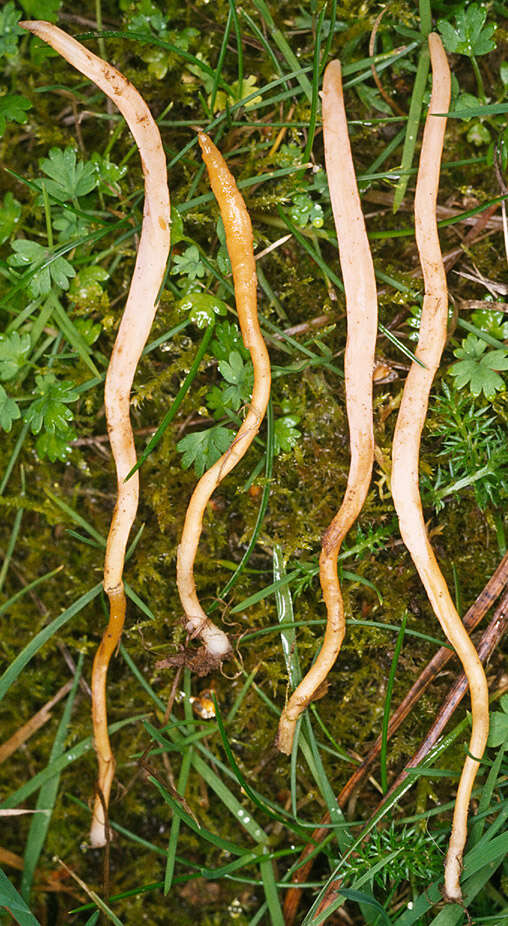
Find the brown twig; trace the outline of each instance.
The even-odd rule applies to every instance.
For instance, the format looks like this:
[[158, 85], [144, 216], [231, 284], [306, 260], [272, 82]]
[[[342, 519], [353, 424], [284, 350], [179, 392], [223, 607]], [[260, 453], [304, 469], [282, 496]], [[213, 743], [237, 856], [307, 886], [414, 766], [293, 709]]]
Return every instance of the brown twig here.
[[465, 236], [460, 247], [447, 254], [443, 257], [446, 273], [454, 266], [463, 254], [466, 247], [473, 243], [488, 225], [497, 209], [499, 204], [495, 203], [490, 206], [476, 217], [476, 222], [470, 229]]

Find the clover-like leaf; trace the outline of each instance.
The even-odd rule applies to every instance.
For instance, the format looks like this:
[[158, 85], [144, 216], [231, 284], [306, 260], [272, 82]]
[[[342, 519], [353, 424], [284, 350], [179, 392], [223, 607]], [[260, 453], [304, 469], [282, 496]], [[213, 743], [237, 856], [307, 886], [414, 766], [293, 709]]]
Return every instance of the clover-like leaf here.
[[77, 161], [76, 151], [72, 148], [61, 149], [55, 147], [50, 149], [48, 158], [40, 159], [39, 164], [41, 170], [49, 179], [33, 181], [40, 190], [43, 182], [49, 195], [54, 197], [59, 201], [64, 201], [74, 200], [91, 192], [97, 185], [99, 181], [97, 170], [95, 164], [89, 162]]
[[58, 242], [63, 243], [86, 236], [90, 229], [90, 220], [83, 215], [77, 214], [69, 209], [63, 209], [53, 218], [53, 227], [58, 233]]
[[188, 434], [178, 442], [177, 449], [182, 455], [182, 466], [185, 470], [193, 464], [196, 474], [200, 476], [219, 459], [222, 454], [229, 448], [232, 438], [232, 432], [219, 424], [203, 431]]
[[95, 323], [90, 319], [79, 318], [74, 323], [76, 328], [88, 346], [92, 346], [98, 338], [102, 330], [100, 323]]
[[227, 360], [232, 351], [237, 351], [245, 358], [249, 357], [249, 352], [244, 345], [239, 327], [235, 322], [229, 322], [227, 320], [216, 324], [214, 338], [211, 343], [211, 350], [214, 356], [219, 360]]
[[47, 431], [40, 434], [36, 442], [36, 449], [38, 456], [42, 459], [46, 458], [53, 462], [57, 460], [65, 461], [68, 457], [72, 449], [71, 442], [76, 436], [75, 431], [68, 425], [65, 430], [57, 430], [53, 432]]
[[478, 310], [472, 313], [471, 318], [472, 323], [498, 340], [508, 340], [508, 316], [501, 312], [495, 310], [495, 303], [492, 303], [492, 309], [484, 309]]
[[[248, 97], [259, 89], [257, 85], [257, 79], [254, 75], [250, 75], [242, 80], [241, 84], [237, 81], [231, 84], [231, 92], [228, 94], [221, 90], [216, 93], [214, 105], [214, 112], [225, 110], [228, 105], [232, 105]], [[262, 96], [256, 95], [245, 104], [245, 109], [255, 108], [262, 100]], [[208, 99], [208, 104], [211, 105], [211, 95]]]
[[28, 17], [36, 19], [37, 18], [47, 21], [56, 22], [61, 4], [61, 0], [20, 0], [20, 3]]
[[298, 194], [293, 197], [293, 204], [290, 209], [290, 214], [293, 221], [302, 228], [309, 222], [316, 228], [321, 228], [324, 223], [323, 209], [319, 203], [314, 202], [312, 198], [306, 193]]
[[16, 331], [9, 334], [0, 334], [0, 380], [6, 381], [15, 377], [20, 369], [25, 365], [31, 348], [31, 343], [30, 336], [26, 334], [21, 335]]
[[0, 98], [0, 137], [4, 133], [7, 122], [14, 122], [22, 124], [27, 123], [27, 110], [31, 109], [32, 103], [24, 96], [17, 94], [8, 94]]
[[299, 422], [299, 417], [294, 415], [286, 415], [275, 420], [274, 429], [274, 452], [277, 454], [281, 452], [288, 452], [296, 446], [301, 437], [301, 432], [295, 427]]
[[93, 167], [96, 173], [98, 189], [102, 194], [119, 197], [121, 193], [121, 188], [119, 182], [125, 175], [127, 171], [127, 165], [118, 165], [110, 161], [109, 155], [103, 155], [98, 152], [93, 152], [90, 159], [90, 163]]
[[439, 20], [438, 28], [442, 36], [445, 47], [448, 52], [474, 57], [486, 54], [495, 49], [495, 43], [492, 39], [496, 28], [495, 24], [485, 24], [487, 16], [487, 11], [484, 6], [476, 3], [471, 3], [466, 7], [460, 8], [456, 14], [456, 24], [454, 28], [447, 20]]
[[500, 705], [503, 711], [496, 711], [491, 715], [488, 742], [488, 746], [493, 747], [498, 747], [508, 742], [508, 695], [504, 694], [500, 700]]
[[5, 194], [3, 202], [0, 208], [0, 245], [9, 239], [19, 221], [21, 214], [21, 204], [15, 198], [11, 191]]
[[8, 265], [15, 267], [21, 267], [27, 270], [32, 269], [32, 275], [29, 286], [31, 294], [35, 297], [48, 294], [51, 289], [52, 281], [61, 289], [67, 290], [69, 286], [69, 279], [75, 276], [75, 271], [71, 264], [63, 257], [51, 258], [51, 251], [36, 242], [25, 239], [17, 239], [11, 244], [14, 252], [7, 260]]
[[107, 298], [101, 284], [109, 278], [109, 274], [105, 268], [100, 266], [86, 266], [81, 269], [73, 279], [69, 289], [69, 299], [83, 309], [90, 310]]
[[174, 275], [181, 275], [186, 276], [189, 280], [193, 280], [197, 278], [201, 278], [205, 275], [206, 269], [204, 264], [201, 259], [197, 246], [193, 244], [186, 248], [183, 254], [174, 256], [173, 265], [170, 272]]
[[179, 301], [178, 305], [180, 309], [188, 315], [190, 320], [199, 328], [205, 328], [214, 324], [216, 315], [224, 316], [227, 311], [227, 306], [220, 300], [211, 294], [200, 292], [190, 292]]
[[16, 7], [14, 0], [10, 0], [0, 11], [0, 56], [14, 56], [17, 52], [17, 47], [20, 36], [25, 35], [25, 31], [17, 25], [22, 14]]
[[32, 402], [24, 414], [24, 420], [29, 423], [33, 434], [38, 434], [42, 428], [52, 433], [58, 432], [66, 432], [67, 422], [73, 418], [73, 412], [68, 408], [68, 404], [77, 400], [78, 394], [71, 381], [58, 381], [53, 373], [43, 375], [37, 374], [35, 378], [36, 382], [35, 392], [37, 396]]
[[456, 380], [456, 387], [461, 388], [468, 384], [472, 395], [477, 396], [482, 392], [487, 399], [492, 399], [497, 391], [505, 389], [505, 382], [498, 372], [508, 370], [508, 351], [503, 349], [486, 351], [486, 343], [472, 334], [469, 334], [460, 347], [454, 351], [454, 355], [459, 358], [459, 362], [452, 365], [449, 370]]
[[229, 385], [225, 386], [213, 386], [206, 396], [207, 405], [214, 413], [214, 417], [220, 418], [227, 408], [236, 411], [249, 400], [252, 393], [253, 383], [253, 370], [250, 358], [246, 361], [239, 351], [235, 350], [229, 353], [228, 358], [219, 361], [219, 369], [223, 377]]
[[167, 20], [167, 16], [163, 14], [159, 8], [150, 0], [140, 0], [136, 3], [135, 12], [128, 19], [127, 27], [129, 31], [142, 32], [152, 35], [152, 30], [159, 34], [165, 27]]
[[16, 402], [8, 396], [4, 388], [0, 384], [0, 427], [6, 432], [10, 432], [13, 421], [20, 418], [21, 414], [20, 410]]
[[253, 382], [253, 370], [251, 361], [245, 361], [240, 352], [236, 351], [231, 352], [227, 360], [221, 360], [218, 365], [221, 374], [226, 381], [230, 385], [223, 390], [223, 401], [225, 405], [236, 410], [246, 401], [250, 398], [252, 392]]

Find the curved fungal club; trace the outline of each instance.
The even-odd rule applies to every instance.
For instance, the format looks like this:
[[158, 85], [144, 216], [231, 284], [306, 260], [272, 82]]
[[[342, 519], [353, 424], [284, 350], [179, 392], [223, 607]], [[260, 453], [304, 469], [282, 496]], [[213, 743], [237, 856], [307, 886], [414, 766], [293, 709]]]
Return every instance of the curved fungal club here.
[[109, 622], [95, 657], [92, 674], [92, 705], [94, 740], [99, 770], [90, 837], [92, 847], [104, 846], [107, 840], [107, 812], [115, 765], [107, 728], [106, 684], [109, 662], [119, 643], [125, 619], [126, 601], [123, 583], [123, 568], [128, 537], [137, 512], [139, 493], [138, 471], [126, 482], [127, 475], [137, 462], [129, 411], [131, 387], [140, 356], [149, 334], [157, 307], [157, 297], [162, 281], [170, 246], [170, 208], [165, 157], [158, 128], [143, 98], [121, 73], [53, 24], [41, 21], [27, 21], [19, 24], [50, 45], [75, 68], [95, 83], [116, 105], [124, 117], [139, 148], [145, 183], [145, 200], [142, 228], [134, 271], [125, 307], [108, 368], [105, 385], [105, 407], [108, 432], [117, 474], [117, 499], [108, 536], [104, 567], [104, 588], [110, 603]]
[[345, 376], [346, 404], [350, 435], [351, 460], [346, 491], [341, 507], [323, 536], [320, 560], [320, 582], [327, 610], [327, 623], [323, 644], [314, 664], [291, 696], [281, 716], [277, 739], [278, 748], [287, 755], [291, 752], [297, 720], [327, 676], [338, 655], [345, 632], [344, 608], [337, 572], [337, 559], [341, 544], [362, 509], [370, 484], [374, 454], [372, 388], [377, 321], [377, 295], [373, 263], [355, 177], [343, 98], [340, 61], [334, 59], [326, 68], [323, 84], [322, 105], [325, 157], [332, 207], [339, 245], [339, 252], [346, 299], [347, 321], [347, 340], [345, 356]]
[[202, 528], [204, 511], [211, 496], [219, 484], [243, 457], [257, 434], [266, 410], [270, 394], [271, 374], [269, 357], [260, 329], [257, 313], [257, 283], [251, 221], [243, 199], [221, 154], [206, 133], [198, 132], [198, 139], [214, 193], [221, 212], [232, 270], [237, 310], [243, 341], [251, 355], [254, 372], [253, 392], [246, 416], [230, 447], [210, 469], [199, 480], [189, 502], [177, 556], [177, 587], [185, 615], [186, 630], [193, 637], [200, 637], [204, 645], [204, 655], [208, 669], [216, 667], [232, 653], [228, 636], [207, 617], [198, 599], [194, 577], [194, 564]]
[[400, 525], [401, 536], [411, 555], [438, 620], [461, 661], [470, 687], [472, 708], [472, 729], [468, 756], [465, 761], [457, 793], [451, 836], [445, 866], [445, 896], [450, 901], [461, 901], [460, 877], [463, 851], [467, 836], [467, 814], [472, 788], [487, 741], [489, 722], [488, 689], [485, 674], [476, 650], [455, 608], [427, 535], [419, 492], [418, 467], [421, 434], [426, 416], [430, 391], [446, 341], [448, 306], [446, 276], [440, 249], [436, 217], [436, 205], [446, 120], [433, 114], [448, 112], [450, 98], [450, 72], [446, 55], [438, 35], [433, 33], [428, 36], [432, 71], [432, 95], [423, 138], [415, 197], [415, 216], [416, 238], [425, 284], [425, 292], [416, 357], [421, 363], [413, 362], [405, 384], [393, 442], [391, 490]]

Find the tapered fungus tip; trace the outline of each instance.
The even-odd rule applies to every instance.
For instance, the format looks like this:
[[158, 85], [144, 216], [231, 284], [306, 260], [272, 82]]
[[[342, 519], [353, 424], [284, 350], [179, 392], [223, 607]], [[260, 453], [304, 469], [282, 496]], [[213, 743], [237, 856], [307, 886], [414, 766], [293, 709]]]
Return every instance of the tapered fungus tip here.
[[325, 70], [325, 79], [327, 74], [329, 79], [337, 80], [341, 80], [341, 63], [338, 59], [334, 59], [330, 61]]
[[44, 21], [30, 20], [28, 21], [19, 21], [18, 24], [21, 28], [35, 33], [39, 31], [45, 26], [52, 25]]
[[211, 141], [207, 134], [202, 131], [203, 130], [198, 130], [198, 142], [203, 152], [210, 150]]

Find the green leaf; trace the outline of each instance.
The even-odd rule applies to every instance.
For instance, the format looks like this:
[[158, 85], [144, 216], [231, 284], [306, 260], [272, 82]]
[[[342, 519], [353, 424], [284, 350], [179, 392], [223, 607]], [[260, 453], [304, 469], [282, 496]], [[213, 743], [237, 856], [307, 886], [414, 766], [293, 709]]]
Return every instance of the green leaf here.
[[10, 191], [5, 194], [3, 203], [0, 207], [0, 245], [9, 239], [19, 221], [21, 214], [21, 205], [14, 197]]
[[[457, 117], [465, 121], [469, 121], [469, 119], [474, 117], [475, 110], [482, 106], [482, 101], [476, 96], [467, 92], [460, 92], [453, 106], [454, 113], [455, 112], [464, 114]], [[471, 112], [471, 118], [466, 114], [469, 109]]]
[[308, 222], [313, 226], [320, 229], [324, 223], [324, 219], [323, 210], [320, 204], [313, 201], [307, 193], [302, 193], [293, 197], [293, 204], [290, 210], [291, 219], [300, 227], [304, 227]]
[[16, 56], [19, 37], [26, 34], [24, 30], [18, 26], [18, 22], [22, 15], [15, 5], [14, 0], [10, 0], [0, 11], [0, 56]]
[[28, 119], [26, 112], [32, 108], [32, 103], [24, 96], [17, 94], [8, 94], [0, 98], [0, 136], [4, 133], [8, 120], [22, 124], [26, 123]]
[[173, 204], [171, 207], [171, 245], [173, 246], [185, 238], [184, 234], [183, 221], [181, 214]]
[[456, 15], [456, 24], [455, 28], [445, 20], [438, 20], [438, 28], [442, 36], [444, 45], [447, 51], [472, 57], [486, 54], [495, 49], [496, 45], [492, 39], [496, 29], [496, 24], [485, 25], [487, 14], [485, 7], [473, 2], [468, 7], [460, 9]]
[[486, 144], [489, 144], [491, 140], [491, 136], [487, 126], [480, 122], [475, 122], [469, 129], [466, 137], [468, 142], [475, 145], [476, 147], [480, 147]]
[[274, 437], [275, 442], [274, 447], [275, 453], [288, 452], [297, 445], [301, 437], [301, 432], [297, 430], [296, 426], [299, 422], [299, 416], [288, 415], [275, 420]]
[[118, 197], [121, 193], [121, 188], [119, 182], [125, 175], [127, 171], [127, 165], [117, 165], [110, 161], [109, 155], [102, 155], [98, 152], [93, 152], [90, 159], [90, 163], [93, 167], [96, 173], [97, 184], [99, 191], [105, 195], [115, 196]]
[[[214, 105], [214, 113], [220, 111], [225, 110], [229, 104], [231, 106], [258, 90], [257, 79], [254, 75], [250, 75], [243, 79], [241, 84], [237, 81], [231, 84], [231, 92], [228, 94], [220, 89], [216, 94]], [[256, 108], [262, 100], [262, 96], [255, 96], [245, 105], [245, 109]], [[208, 105], [211, 105], [211, 94], [208, 99]]]
[[6, 381], [15, 377], [20, 369], [26, 364], [31, 347], [31, 342], [30, 335], [26, 334], [21, 335], [16, 331], [9, 334], [0, 334], [0, 381]]
[[219, 362], [219, 368], [222, 375], [228, 383], [237, 384], [241, 382], [245, 365], [239, 352], [234, 351], [229, 356], [228, 361], [223, 360]]
[[355, 87], [356, 92], [362, 103], [366, 106], [369, 111], [375, 110], [391, 115], [393, 114], [391, 108], [388, 104], [382, 97], [378, 89], [364, 84], [357, 84]]
[[249, 353], [243, 342], [240, 330], [237, 324], [233, 322], [225, 321], [216, 324], [214, 338], [211, 343], [211, 350], [214, 356], [219, 360], [227, 360], [232, 351], [237, 351], [245, 358], [249, 357]]
[[213, 295], [199, 291], [189, 293], [180, 300], [178, 304], [179, 309], [189, 315], [189, 319], [199, 328], [205, 328], [214, 324], [216, 315], [224, 316], [227, 312], [227, 307], [222, 301]]
[[220, 360], [218, 366], [222, 375], [229, 385], [221, 388], [215, 385], [207, 394], [206, 400], [209, 407], [215, 411], [215, 417], [221, 417], [227, 407], [236, 411], [249, 400], [252, 393], [253, 383], [253, 369], [250, 359], [245, 361], [240, 352], [235, 350], [230, 353], [227, 360]]
[[105, 268], [100, 266], [86, 266], [79, 271], [74, 278], [70, 286], [68, 294], [70, 300], [83, 308], [89, 309], [102, 302], [105, 294], [101, 284], [109, 278], [109, 274]]
[[12, 916], [15, 922], [23, 926], [40, 926], [40, 923], [32, 913], [21, 896], [8, 879], [4, 872], [0, 868], [0, 909], [7, 909]]
[[76, 437], [76, 433], [71, 427], [67, 427], [66, 430], [55, 430], [54, 432], [46, 431], [40, 434], [36, 442], [36, 450], [40, 459], [48, 459], [52, 462], [58, 460], [65, 461], [68, 457], [72, 449], [71, 443]]
[[173, 265], [170, 271], [172, 275], [184, 275], [190, 280], [201, 278], [205, 275], [206, 269], [200, 257], [199, 251], [196, 245], [191, 245], [180, 255], [175, 255], [173, 261]]
[[228, 251], [226, 245], [222, 244], [219, 248], [217, 252], [217, 264], [220, 271], [224, 276], [229, 276], [232, 272], [230, 259]]
[[13, 399], [9, 397], [2, 386], [0, 384], [0, 426], [4, 431], [9, 432], [11, 431], [13, 421], [20, 418], [21, 413], [17, 404]]
[[55, 216], [53, 220], [53, 227], [58, 233], [58, 242], [65, 243], [74, 239], [85, 237], [90, 230], [91, 221], [83, 216], [69, 210], [65, 209]]
[[[35, 270], [29, 284], [30, 293], [35, 297], [42, 295], [46, 295], [50, 292], [52, 281], [61, 289], [69, 289], [69, 279], [75, 276], [75, 271], [71, 264], [63, 257], [58, 257], [47, 266]], [[36, 268], [48, 259], [52, 252], [36, 242], [25, 239], [16, 239], [11, 245], [15, 253], [6, 260], [9, 265], [15, 267], [21, 267], [25, 269]]]
[[43, 426], [48, 432], [66, 432], [67, 422], [73, 418], [73, 413], [66, 405], [77, 400], [79, 394], [74, 388], [74, 384], [69, 381], [58, 381], [53, 373], [49, 373], [43, 376], [39, 374], [35, 376], [36, 384], [35, 392], [38, 396], [30, 405], [24, 415], [24, 420], [29, 423], [33, 434], [38, 434]]
[[224, 452], [229, 448], [232, 438], [232, 432], [227, 428], [217, 425], [200, 432], [196, 432], [187, 435], [177, 443], [177, 449], [182, 455], [182, 466], [185, 470], [193, 464], [196, 474], [200, 476], [217, 461]]
[[[88, 194], [99, 184], [99, 178], [97, 168], [93, 163], [81, 161], [77, 162], [76, 153], [73, 148], [60, 149], [55, 147], [50, 149], [48, 158], [40, 159], [39, 164], [41, 170], [50, 179], [44, 181], [44, 185], [49, 195], [63, 202], [75, 199]], [[42, 180], [33, 181], [38, 188], [42, 189]]]
[[47, 20], [45, 21], [56, 22], [61, 4], [61, 0], [20, 0], [20, 4], [29, 18]]
[[502, 312], [496, 311], [494, 302], [492, 309], [478, 310], [472, 313], [471, 318], [472, 323], [498, 340], [508, 340], [508, 323], [507, 316]]
[[151, 0], [139, 0], [131, 16], [129, 17], [127, 27], [129, 31], [144, 32], [150, 35], [153, 29], [156, 33], [160, 33], [164, 29], [167, 22], [167, 18]]
[[492, 350], [485, 353], [487, 345], [484, 341], [470, 333], [460, 347], [454, 351], [454, 355], [461, 361], [450, 366], [450, 372], [456, 379], [456, 387], [461, 388], [468, 384], [472, 395], [477, 396], [483, 391], [486, 398], [492, 399], [497, 391], [505, 389], [505, 383], [502, 377], [496, 371], [508, 370], [508, 350]]
[[90, 319], [77, 319], [74, 323], [75, 327], [88, 346], [90, 346], [96, 342], [102, 330], [100, 323], [95, 323]]
[[488, 742], [488, 747], [497, 747], [507, 742], [508, 742], [508, 714], [503, 712], [496, 711], [491, 715]]

